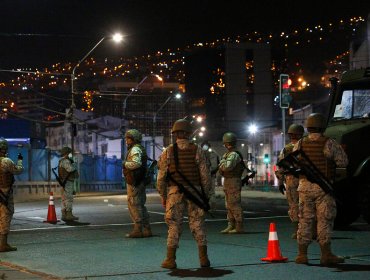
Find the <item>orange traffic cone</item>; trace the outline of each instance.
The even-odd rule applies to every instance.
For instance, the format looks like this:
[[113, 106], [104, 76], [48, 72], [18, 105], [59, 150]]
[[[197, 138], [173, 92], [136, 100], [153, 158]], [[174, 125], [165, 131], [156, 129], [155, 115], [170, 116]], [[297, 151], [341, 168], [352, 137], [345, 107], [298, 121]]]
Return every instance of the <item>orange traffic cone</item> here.
[[48, 211], [47, 220], [44, 221], [44, 223], [48, 223], [55, 224], [60, 220], [57, 220], [55, 208], [54, 201], [53, 192], [50, 192], [49, 202]]
[[275, 223], [270, 223], [269, 236], [267, 252], [267, 256], [265, 258], [261, 258], [262, 261], [277, 262], [283, 262], [287, 260], [288, 258], [281, 255], [279, 242], [278, 239], [278, 235], [277, 235]]

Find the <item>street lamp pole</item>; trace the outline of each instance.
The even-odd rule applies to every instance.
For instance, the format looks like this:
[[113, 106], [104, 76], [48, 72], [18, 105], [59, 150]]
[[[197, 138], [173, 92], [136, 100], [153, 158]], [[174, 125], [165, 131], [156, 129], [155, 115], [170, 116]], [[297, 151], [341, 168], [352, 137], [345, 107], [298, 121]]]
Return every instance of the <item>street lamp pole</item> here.
[[[74, 117], [74, 109], [76, 108], [75, 101], [74, 97], [76, 93], [75, 88], [75, 82], [76, 78], [75, 73], [76, 70], [85, 59], [107, 38], [108, 37], [104, 36], [94, 45], [92, 49], [91, 49], [85, 54], [83, 58], [80, 59], [73, 69], [70, 77], [71, 79], [71, 104], [69, 114], [68, 113], [71, 123], [71, 143], [72, 155], [74, 152], [74, 135], [76, 127], [75, 128]], [[122, 35], [118, 34], [116, 34], [112, 36], [112, 37], [114, 41], [119, 42], [123, 39]]]
[[81, 59], [79, 61], [74, 67], [71, 74], [71, 104], [69, 114], [70, 119], [71, 123], [71, 144], [72, 154], [74, 154], [74, 137], [75, 131], [74, 114], [74, 110], [76, 107], [74, 98], [75, 94], [75, 87], [74, 82], [76, 78], [75, 76], [75, 72], [76, 70], [80, 65], [96, 48], [106, 37], [104, 37], [99, 40], [97, 44], [95, 44], [93, 48]]
[[180, 95], [179, 93], [174, 96], [172, 95], [168, 97], [165, 101], [155, 113], [153, 116], [153, 147], [152, 156], [154, 161], [155, 159], [155, 153], [156, 145], [155, 141], [156, 133], [156, 126], [157, 116], [158, 114], [173, 97], [174, 97], [178, 99], [182, 98], [181, 97], [181, 93]]
[[[123, 161], [124, 155], [125, 144], [124, 137], [126, 129], [126, 115], [127, 101], [128, 99], [133, 93], [138, 91], [140, 87], [148, 78], [148, 77], [152, 76], [156, 77], [161, 83], [163, 80], [164, 79], [160, 76], [156, 74], [150, 73], [152, 74], [147, 75], [138, 83], [134, 89], [132, 89], [130, 93], [125, 97], [123, 102], [122, 105], [122, 112], [121, 131], [122, 135], [121, 148], [121, 158]], [[123, 126], [122, 123], [122, 122], [124, 122]]]

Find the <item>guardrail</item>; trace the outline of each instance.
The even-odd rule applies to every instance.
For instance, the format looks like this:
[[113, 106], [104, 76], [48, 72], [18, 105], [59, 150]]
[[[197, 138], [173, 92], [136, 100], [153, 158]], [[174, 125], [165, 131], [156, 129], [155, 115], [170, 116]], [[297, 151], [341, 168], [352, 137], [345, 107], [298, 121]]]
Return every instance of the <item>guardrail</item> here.
[[[33, 200], [40, 199], [49, 198], [51, 191], [56, 196], [61, 196], [61, 186], [57, 182], [51, 181], [15, 181], [13, 188], [14, 200], [17, 202], [31, 201]], [[113, 182], [97, 181], [92, 182], [84, 183], [80, 183], [80, 192], [91, 192], [95, 191], [97, 192], [101, 191], [101, 192], [124, 189], [123, 188], [122, 182]]]

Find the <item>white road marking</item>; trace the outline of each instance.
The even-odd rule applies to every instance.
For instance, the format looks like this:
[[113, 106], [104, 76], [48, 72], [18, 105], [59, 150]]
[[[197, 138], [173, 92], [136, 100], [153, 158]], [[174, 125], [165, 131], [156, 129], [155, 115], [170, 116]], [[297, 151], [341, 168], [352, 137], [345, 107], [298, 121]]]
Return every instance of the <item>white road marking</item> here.
[[[61, 229], [82, 228], [94, 228], [114, 226], [126, 226], [133, 225], [133, 223], [123, 223], [119, 224], [114, 224], [88, 225], [82, 225], [78, 226], [68, 225], [63, 224], [63, 225], [52, 226], [46, 227], [37, 228], [15, 229], [9, 231], [13, 232], [20, 232], [31, 231], [46, 230]], [[270, 216], [268, 217], [262, 217], [248, 218], [244, 218], [244, 220], [256, 220], [284, 218], [288, 218], [288, 216]], [[207, 222], [214, 222], [225, 221], [228, 219], [206, 219]], [[164, 223], [166, 222], [163, 221], [159, 222], [151, 222], [152, 225], [157, 224], [166, 224]], [[44, 220], [44, 218], [38, 217], [32, 217], [35, 218]], [[164, 213], [159, 212], [155, 212], [162, 215], [164, 215]], [[183, 218], [187, 218], [189, 217], [185, 217]]]

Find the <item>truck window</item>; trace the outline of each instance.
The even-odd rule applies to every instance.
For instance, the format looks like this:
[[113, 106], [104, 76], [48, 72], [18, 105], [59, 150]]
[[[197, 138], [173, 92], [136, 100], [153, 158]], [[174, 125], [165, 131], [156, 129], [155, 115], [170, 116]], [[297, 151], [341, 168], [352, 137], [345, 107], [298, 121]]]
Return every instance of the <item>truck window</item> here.
[[334, 116], [334, 120], [344, 119], [359, 118], [368, 118], [370, 113], [370, 89], [356, 89], [354, 90], [343, 90], [342, 96], [341, 103], [336, 105]]

